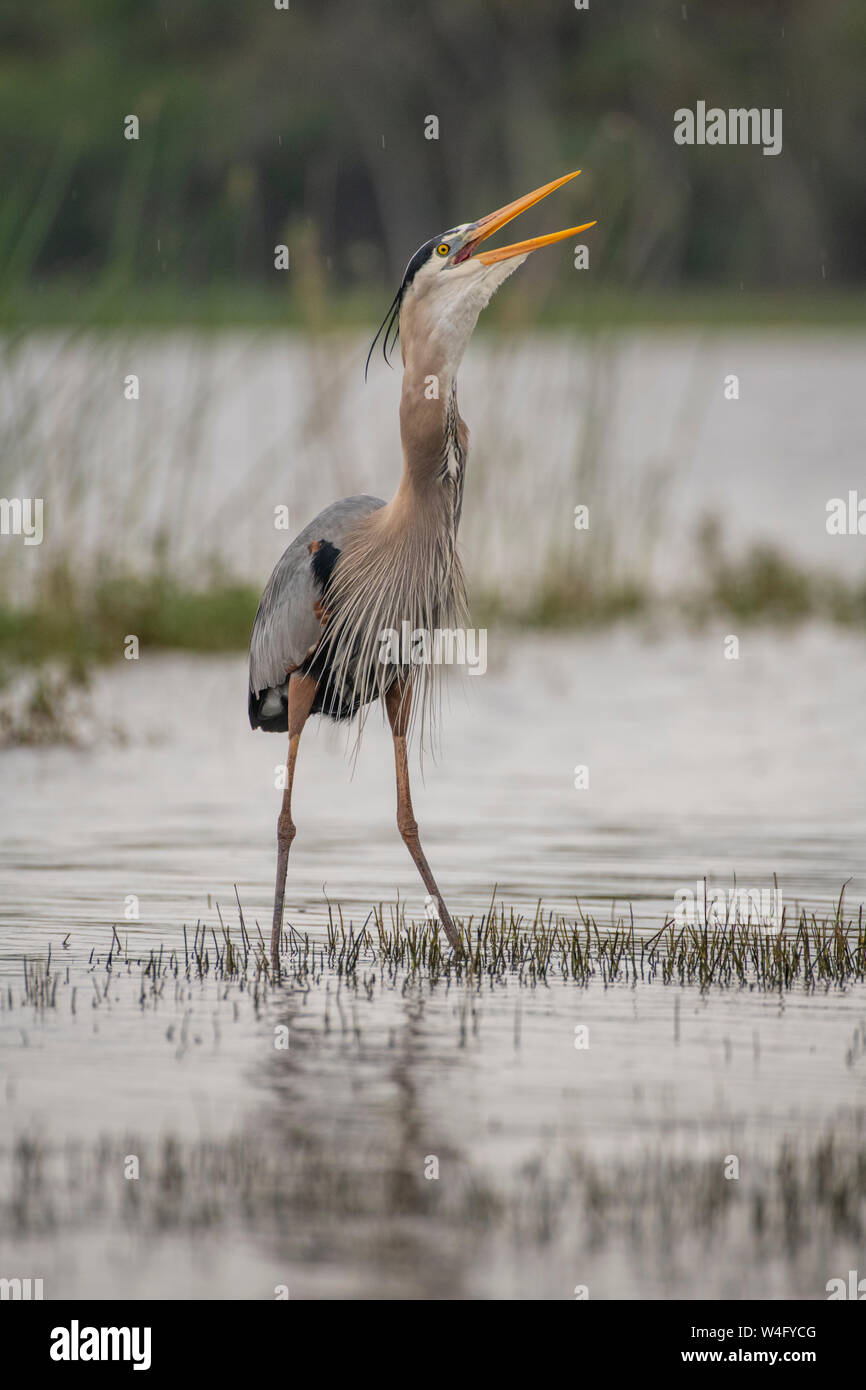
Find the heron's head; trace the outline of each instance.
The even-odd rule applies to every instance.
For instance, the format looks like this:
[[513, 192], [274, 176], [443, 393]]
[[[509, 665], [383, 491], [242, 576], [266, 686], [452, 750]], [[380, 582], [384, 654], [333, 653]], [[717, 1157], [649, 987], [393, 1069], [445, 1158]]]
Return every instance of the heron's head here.
[[497, 248], [481, 250], [482, 244], [510, 221], [579, 174], [579, 170], [551, 182], [474, 222], [461, 224], [424, 243], [410, 259], [400, 287], [369, 351], [368, 362], [380, 334], [384, 331], [383, 350], [386, 359], [399, 333], [405, 342], [413, 337], [442, 349], [456, 365], [480, 313], [498, 287], [533, 251], [589, 229], [595, 221]]

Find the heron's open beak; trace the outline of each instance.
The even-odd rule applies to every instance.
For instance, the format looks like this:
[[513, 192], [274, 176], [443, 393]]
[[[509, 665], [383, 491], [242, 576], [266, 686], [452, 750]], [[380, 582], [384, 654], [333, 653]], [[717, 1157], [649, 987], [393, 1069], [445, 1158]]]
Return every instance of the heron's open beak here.
[[[468, 235], [464, 245], [454, 260], [455, 265], [472, 255], [474, 248], [523, 212], [578, 175], [582, 171], [578, 170], [557, 179], [543, 186], [479, 220]], [[593, 221], [581, 225], [506, 246], [478, 253], [474, 259], [485, 264], [492, 264], [518, 255], [522, 255], [582, 232], [597, 223]]]

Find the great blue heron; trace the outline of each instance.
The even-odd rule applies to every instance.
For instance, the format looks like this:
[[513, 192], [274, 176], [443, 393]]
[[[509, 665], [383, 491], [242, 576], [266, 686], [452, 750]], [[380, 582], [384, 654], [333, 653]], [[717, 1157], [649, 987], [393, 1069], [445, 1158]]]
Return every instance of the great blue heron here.
[[478, 317], [496, 289], [534, 250], [586, 230], [592, 222], [496, 249], [477, 251], [478, 246], [508, 222], [577, 175], [578, 171], [553, 181], [475, 222], [459, 225], [426, 242], [411, 257], [397, 293], [369, 353], [384, 330], [383, 354], [399, 334], [404, 368], [400, 408], [403, 467], [398, 489], [389, 503], [364, 494], [339, 501], [322, 511], [293, 541], [275, 567], [258, 608], [250, 643], [249, 712], [251, 727], [289, 734], [286, 781], [277, 828], [278, 853], [271, 947], [274, 970], [278, 969], [288, 855], [295, 833], [290, 807], [299, 739], [307, 718], [316, 712], [337, 720], [351, 719], [376, 698], [383, 698], [396, 749], [397, 825], [433, 901], [451, 947], [460, 954], [463, 945], [423, 852], [411, 803], [406, 742], [414, 713], [422, 726], [431, 711], [433, 666], [382, 659], [382, 634], [465, 628], [467, 613], [464, 578], [456, 548], [469, 434], [456, 405], [456, 372]]

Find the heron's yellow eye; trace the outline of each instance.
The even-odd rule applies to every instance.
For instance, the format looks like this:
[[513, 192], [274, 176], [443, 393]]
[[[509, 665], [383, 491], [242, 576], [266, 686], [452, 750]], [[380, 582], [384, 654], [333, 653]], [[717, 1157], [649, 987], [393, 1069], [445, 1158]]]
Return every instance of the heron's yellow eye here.
[[437, 253], [441, 256], [446, 256], [450, 250], [450, 246], [445, 243], [441, 243], [437, 248]]

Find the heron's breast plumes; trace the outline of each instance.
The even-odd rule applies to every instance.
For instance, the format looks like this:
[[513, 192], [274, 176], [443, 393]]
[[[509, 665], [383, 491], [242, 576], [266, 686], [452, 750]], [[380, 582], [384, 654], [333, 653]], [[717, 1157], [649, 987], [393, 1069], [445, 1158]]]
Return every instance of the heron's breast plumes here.
[[399, 493], [393, 502], [363, 520], [341, 551], [322, 598], [326, 621], [324, 635], [311, 664], [325, 686], [321, 712], [341, 718], [363, 711], [373, 701], [384, 696], [395, 680], [412, 679], [412, 720], [421, 733], [436, 731], [440, 666], [424, 661], [407, 661], [405, 635], [467, 626], [467, 604], [464, 578], [456, 548], [456, 518], [449, 514], [446, 491], [441, 492], [441, 501], [432, 497], [426, 506], [411, 505]]

